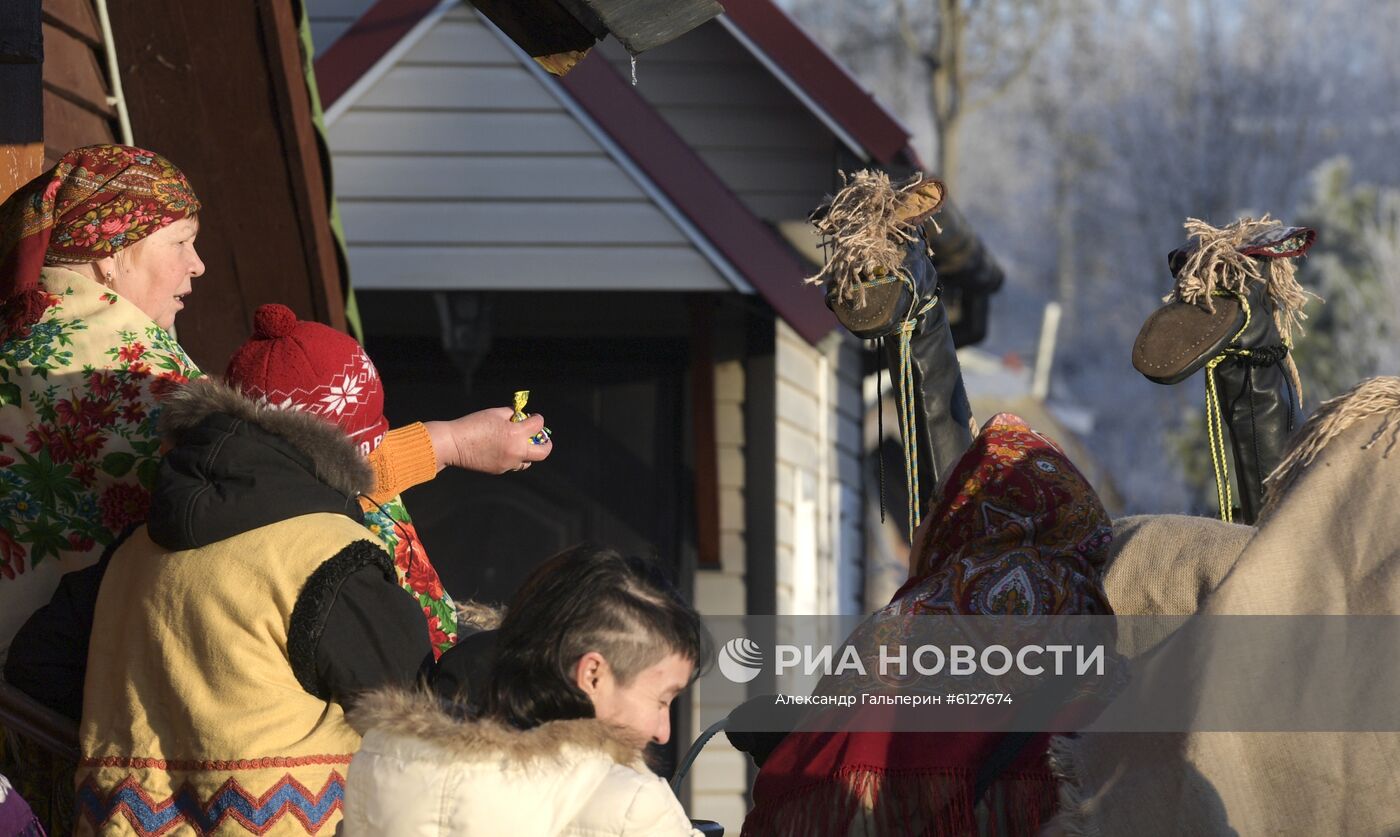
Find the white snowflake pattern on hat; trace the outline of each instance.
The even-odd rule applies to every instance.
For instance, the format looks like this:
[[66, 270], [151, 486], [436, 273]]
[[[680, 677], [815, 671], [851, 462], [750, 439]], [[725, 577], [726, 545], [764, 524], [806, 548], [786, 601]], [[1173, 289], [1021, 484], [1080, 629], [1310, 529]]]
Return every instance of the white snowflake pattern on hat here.
[[[331, 382], [309, 390], [300, 388], [289, 392], [282, 390], [262, 394], [258, 399], [259, 403], [276, 409], [305, 411], [340, 424], [342, 419], [352, 416], [369, 401], [367, 390], [378, 377], [376, 368], [363, 350], [357, 350], [340, 374], [333, 377]], [[351, 434], [352, 438], [377, 428], [372, 425]]]
[[365, 383], [357, 376], [348, 373], [341, 376], [330, 384], [328, 393], [320, 398], [321, 407], [320, 414], [325, 415], [333, 414], [339, 417], [348, 406], [362, 404], [360, 397], [365, 387]]

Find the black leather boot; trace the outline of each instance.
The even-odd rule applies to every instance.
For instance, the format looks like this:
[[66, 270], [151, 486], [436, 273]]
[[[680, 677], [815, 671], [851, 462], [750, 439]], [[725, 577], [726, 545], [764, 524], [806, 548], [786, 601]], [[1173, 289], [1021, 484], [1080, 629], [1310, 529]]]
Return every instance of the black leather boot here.
[[[971, 445], [971, 408], [965, 389], [945, 308], [941, 303], [935, 305], [918, 319], [909, 348], [914, 392], [914, 421], [920, 476], [919, 487], [919, 509], [929, 509], [934, 493], [946, 474]], [[900, 368], [900, 349], [898, 339], [885, 339], [884, 356], [898, 395], [899, 389], [897, 375]]]
[[938, 296], [940, 290], [936, 272], [927, 254], [927, 245], [922, 236], [907, 245], [903, 268], [912, 282], [897, 281], [868, 288], [864, 307], [855, 299], [839, 300], [832, 287], [827, 290], [827, 304], [839, 321], [860, 338], [881, 340], [897, 403], [901, 405], [901, 331], [907, 321], [911, 324], [908, 350], [912, 384], [913, 422], [918, 469], [918, 508], [925, 511], [944, 475], [971, 445], [971, 409], [965, 390], [947, 313]]
[[1240, 522], [1254, 524], [1264, 502], [1263, 482], [1283, 458], [1289, 438], [1301, 423], [1301, 405], [1284, 364], [1288, 350], [1275, 324], [1272, 304], [1268, 300], [1262, 283], [1251, 287], [1245, 298], [1248, 308], [1248, 322], [1240, 336], [1225, 352], [1226, 357], [1213, 371], [1225, 422], [1228, 426], [1239, 491]]
[[[1311, 229], [1285, 226], [1266, 219], [1258, 222], [1248, 218], [1218, 231], [1194, 220], [1196, 241], [1169, 254], [1167, 263], [1178, 284], [1174, 299], [1153, 313], [1144, 324], [1133, 347], [1133, 364], [1143, 375], [1160, 384], [1174, 384], [1205, 368], [1207, 376], [1207, 424], [1223, 518], [1233, 519], [1220, 424], [1229, 428], [1231, 457], [1239, 490], [1239, 522], [1254, 524], [1264, 503], [1263, 481], [1282, 459], [1290, 435], [1301, 423], [1301, 397], [1280, 322], [1293, 323], [1307, 295], [1293, 278], [1291, 259], [1304, 255], [1316, 236]], [[1210, 262], [1197, 254], [1204, 245], [1216, 248]]]

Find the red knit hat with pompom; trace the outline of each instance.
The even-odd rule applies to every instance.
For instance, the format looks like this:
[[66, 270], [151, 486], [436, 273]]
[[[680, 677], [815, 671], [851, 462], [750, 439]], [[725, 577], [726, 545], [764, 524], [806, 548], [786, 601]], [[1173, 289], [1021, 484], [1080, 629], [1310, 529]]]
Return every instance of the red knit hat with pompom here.
[[377, 370], [358, 342], [346, 334], [316, 322], [299, 321], [292, 310], [281, 304], [265, 304], [256, 309], [253, 336], [233, 354], [225, 374], [227, 381], [249, 397], [280, 409], [297, 409], [317, 415], [341, 427], [365, 456], [379, 445], [389, 427], [383, 413], [384, 394]]

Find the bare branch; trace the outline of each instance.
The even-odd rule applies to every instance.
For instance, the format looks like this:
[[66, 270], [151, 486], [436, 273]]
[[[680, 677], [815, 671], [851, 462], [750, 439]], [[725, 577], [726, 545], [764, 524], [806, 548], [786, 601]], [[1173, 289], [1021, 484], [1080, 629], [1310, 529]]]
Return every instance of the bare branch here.
[[[1048, 2], [1033, 37], [1024, 46], [1013, 68], [995, 83], [988, 92], [974, 99], [969, 99], [963, 106], [964, 115], [975, 112], [1006, 93], [1012, 86], [1027, 75], [1036, 58], [1040, 52], [1040, 48], [1057, 22], [1059, 9], [1058, 3]], [[979, 85], [987, 79], [988, 73], [968, 75], [969, 88], [974, 82]]]
[[926, 62], [930, 59], [926, 49], [920, 44], [905, 0], [895, 0], [895, 9], [898, 34], [906, 49], [910, 54], [919, 58]]

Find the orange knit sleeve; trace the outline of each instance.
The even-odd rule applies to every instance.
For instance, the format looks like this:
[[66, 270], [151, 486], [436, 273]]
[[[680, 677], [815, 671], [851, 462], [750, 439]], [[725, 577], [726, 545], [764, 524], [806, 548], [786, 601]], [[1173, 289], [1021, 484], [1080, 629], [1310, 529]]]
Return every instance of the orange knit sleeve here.
[[375, 490], [371, 496], [374, 501], [380, 503], [386, 502], [411, 487], [432, 480], [438, 472], [436, 455], [426, 428], [422, 423], [414, 423], [404, 427], [391, 430], [386, 434], [383, 441], [368, 457], [375, 475]]

